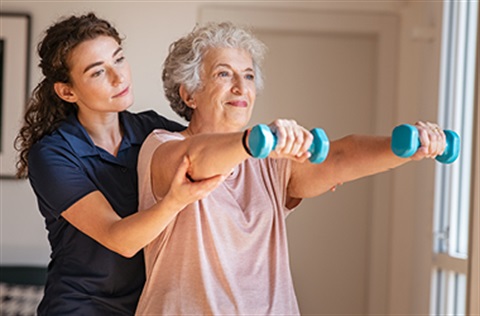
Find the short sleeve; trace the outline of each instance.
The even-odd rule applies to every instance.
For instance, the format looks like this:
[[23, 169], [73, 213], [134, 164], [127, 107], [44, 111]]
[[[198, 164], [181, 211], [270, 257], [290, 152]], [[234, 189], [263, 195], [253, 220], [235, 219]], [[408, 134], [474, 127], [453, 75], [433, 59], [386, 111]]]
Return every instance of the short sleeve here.
[[43, 216], [52, 216], [58, 219], [63, 212], [80, 199], [86, 195], [98, 189], [89, 178], [82, 165], [79, 159], [69, 150], [68, 146], [41, 144], [37, 143], [32, 148], [29, 154], [29, 180], [38, 200], [39, 207], [42, 213], [49, 212]]
[[139, 155], [137, 168], [138, 168], [139, 198], [139, 210], [144, 210], [149, 208], [157, 202], [154, 196], [151, 179], [151, 163], [155, 150], [162, 144], [171, 140], [177, 139], [180, 140], [185, 138], [181, 134], [165, 131], [166, 130], [156, 129], [147, 137], [142, 145]]

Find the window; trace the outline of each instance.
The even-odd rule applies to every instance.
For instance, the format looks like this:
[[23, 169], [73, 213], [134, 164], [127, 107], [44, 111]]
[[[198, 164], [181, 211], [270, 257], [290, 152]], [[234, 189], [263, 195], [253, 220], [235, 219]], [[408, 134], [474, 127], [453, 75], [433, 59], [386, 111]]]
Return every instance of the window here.
[[475, 81], [475, 73], [478, 7], [478, 1], [474, 0], [461, 1], [445, 0], [444, 5], [441, 72], [440, 87], [439, 121], [441, 125], [458, 133], [461, 140], [461, 152], [457, 161], [450, 165], [437, 164], [436, 174], [434, 231], [433, 246], [433, 260], [431, 298], [431, 315], [466, 315], [469, 245], [469, 215], [471, 207], [471, 193], [472, 171]]

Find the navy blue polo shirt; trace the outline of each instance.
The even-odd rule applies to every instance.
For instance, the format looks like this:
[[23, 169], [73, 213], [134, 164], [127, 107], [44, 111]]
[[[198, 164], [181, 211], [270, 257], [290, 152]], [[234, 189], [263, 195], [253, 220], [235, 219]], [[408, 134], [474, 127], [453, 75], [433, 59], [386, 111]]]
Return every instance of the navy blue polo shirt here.
[[137, 159], [142, 142], [153, 129], [159, 128], [175, 131], [183, 130], [183, 126], [158, 115], [153, 110], [136, 114], [125, 112], [119, 113], [124, 135], [117, 157], [94, 145], [86, 131], [74, 115], [69, 116], [53, 134], [44, 137], [32, 147], [29, 156], [29, 180], [37, 198], [39, 209], [44, 218], [52, 251], [44, 297], [38, 308], [38, 315], [133, 315], [145, 281], [145, 273], [143, 251], [131, 258], [126, 258], [107, 249], [69, 224], [60, 214], [81, 198], [96, 190], [102, 192], [113, 208], [122, 218], [137, 211], [138, 203], [137, 168]]

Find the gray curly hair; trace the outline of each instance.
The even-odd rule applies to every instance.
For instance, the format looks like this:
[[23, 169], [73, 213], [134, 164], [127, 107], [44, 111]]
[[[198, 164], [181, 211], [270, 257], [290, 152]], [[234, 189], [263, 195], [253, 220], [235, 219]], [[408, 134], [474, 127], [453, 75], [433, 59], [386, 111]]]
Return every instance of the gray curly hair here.
[[169, 53], [164, 63], [162, 76], [165, 95], [169, 101], [172, 109], [179, 115], [189, 121], [191, 120], [193, 110], [184, 103], [179, 92], [182, 83], [189, 94], [193, 93], [203, 86], [200, 77], [204, 55], [209, 48], [237, 48], [245, 50], [252, 56], [253, 66], [255, 74], [255, 84], [258, 92], [263, 88], [263, 76], [261, 66], [267, 47], [248, 30], [235, 25], [229, 22], [216, 23], [210, 22], [203, 26], [196, 26], [190, 33], [171, 44], [169, 48]]

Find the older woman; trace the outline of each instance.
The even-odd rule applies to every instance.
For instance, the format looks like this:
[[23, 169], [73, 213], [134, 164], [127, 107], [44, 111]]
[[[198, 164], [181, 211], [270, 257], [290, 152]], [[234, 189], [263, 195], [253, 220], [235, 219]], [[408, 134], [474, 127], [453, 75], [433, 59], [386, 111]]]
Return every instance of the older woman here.
[[146, 139], [139, 156], [139, 175], [140, 209], [146, 209], [163, 198], [168, 191], [175, 170], [185, 157], [190, 161], [189, 174], [193, 182], [220, 174], [227, 175], [226, 180], [207, 197], [191, 204], [181, 211], [172, 210], [165, 214], [165, 230], [145, 249], [147, 280], [137, 310], [137, 314], [299, 314], [289, 266], [285, 218], [305, 198], [320, 195], [338, 184], [391, 169], [414, 159], [434, 157], [442, 152], [445, 146], [444, 134], [436, 131], [436, 124], [419, 123], [422, 146], [411, 160], [395, 157], [390, 148], [390, 137], [362, 136], [349, 136], [332, 142], [329, 156], [322, 165], [306, 162], [312, 137], [308, 131], [291, 120], [277, 120], [269, 125], [279, 138], [276, 150], [267, 159], [256, 159], [249, 156], [248, 142], [242, 142], [245, 127], [250, 119], [258, 89], [262, 86], [260, 64], [265, 46], [247, 31], [229, 23], [211, 24], [194, 29], [191, 33], [172, 44], [164, 66], [163, 77], [166, 95], [175, 111], [190, 122], [187, 130], [177, 133], [157, 129]]

